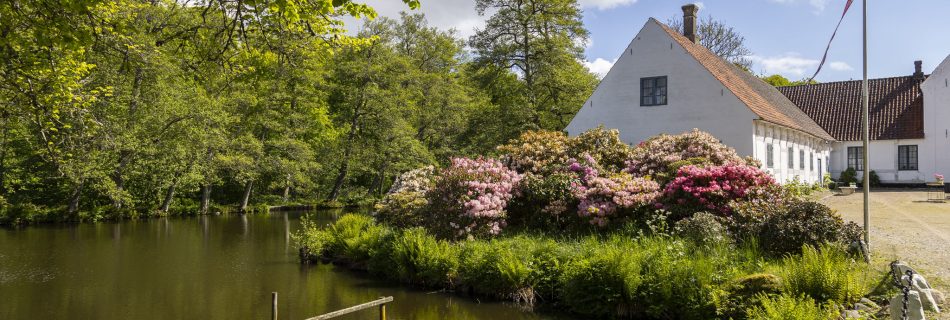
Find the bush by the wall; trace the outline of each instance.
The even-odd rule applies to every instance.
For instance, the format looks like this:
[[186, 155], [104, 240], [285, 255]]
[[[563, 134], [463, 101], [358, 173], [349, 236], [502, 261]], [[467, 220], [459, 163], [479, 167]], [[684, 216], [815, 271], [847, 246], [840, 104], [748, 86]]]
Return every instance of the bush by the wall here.
[[687, 217], [696, 212], [707, 211], [722, 216], [731, 216], [732, 210], [729, 204], [734, 201], [748, 198], [750, 189], [759, 188], [775, 184], [774, 179], [767, 173], [751, 166], [741, 165], [730, 165], [701, 167], [690, 165], [679, 168], [675, 178], [664, 187], [663, 207], [674, 213], [674, 219]]
[[568, 141], [568, 155], [573, 158], [579, 158], [586, 154], [590, 155], [594, 159], [605, 169], [612, 172], [617, 172], [626, 167], [626, 164], [632, 153], [632, 148], [620, 138], [618, 129], [606, 129], [602, 126], [597, 127], [584, 132]]
[[633, 150], [626, 170], [634, 175], [651, 176], [660, 181], [665, 181], [673, 178], [678, 168], [672, 164], [685, 160], [702, 160], [702, 164], [693, 163], [698, 166], [713, 165], [717, 166], [730, 164], [739, 165], [737, 164], [747, 165], [746, 161], [735, 152], [735, 150], [723, 144], [711, 134], [694, 129], [694, 130], [676, 135], [662, 134], [651, 138], [638, 144]]
[[497, 148], [498, 152], [505, 156], [510, 163], [511, 167], [521, 173], [528, 173], [544, 175], [565, 171], [568, 154], [569, 138], [562, 132], [540, 130], [538, 131], [527, 131], [508, 143]]
[[848, 244], [853, 241], [858, 239], [859, 234], [855, 234], [856, 226], [853, 222], [845, 223], [842, 218], [828, 207], [820, 203], [808, 201], [795, 201], [782, 211], [771, 213], [765, 217], [759, 229], [759, 244], [767, 251], [779, 254], [797, 252], [805, 245], [815, 246], [824, 243]]
[[857, 177], [857, 171], [852, 167], [850, 167], [845, 170], [839, 175], [839, 181], [842, 185], [846, 186], [853, 183], [857, 184], [860, 182]]

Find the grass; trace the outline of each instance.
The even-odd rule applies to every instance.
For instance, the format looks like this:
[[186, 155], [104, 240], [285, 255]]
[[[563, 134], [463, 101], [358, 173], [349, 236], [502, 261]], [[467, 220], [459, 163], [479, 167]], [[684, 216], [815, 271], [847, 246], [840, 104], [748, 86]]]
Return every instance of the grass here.
[[[369, 216], [349, 214], [324, 230], [305, 220], [303, 230], [294, 237], [298, 243], [309, 248], [315, 257], [366, 270], [381, 277], [417, 286], [445, 289], [514, 301], [528, 307], [543, 305], [590, 318], [702, 319], [770, 315], [776, 312], [789, 312], [823, 318], [836, 305], [849, 305], [870, 292], [870, 284], [881, 275], [862, 263], [857, 262], [837, 247], [804, 248], [803, 254], [790, 255], [784, 258], [769, 258], [754, 245], [737, 246], [728, 244], [700, 245], [679, 238], [661, 235], [639, 236], [624, 228], [601, 234], [560, 236], [522, 232], [493, 239], [452, 242], [437, 239], [420, 228], [400, 230], [378, 224]], [[737, 281], [744, 284], [740, 291], [736, 289]]]

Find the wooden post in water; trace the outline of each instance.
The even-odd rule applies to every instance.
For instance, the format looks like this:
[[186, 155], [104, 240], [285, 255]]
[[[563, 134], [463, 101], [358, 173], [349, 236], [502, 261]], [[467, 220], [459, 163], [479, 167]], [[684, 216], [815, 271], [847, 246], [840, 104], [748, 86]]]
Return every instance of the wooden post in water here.
[[272, 315], [271, 319], [273, 320], [277, 320], [278, 318], [278, 293], [276, 292], [272, 292]]
[[385, 304], [381, 304], [379, 307], [380, 317], [379, 319], [381, 320], [385, 320], [387, 319], [386, 314], [386, 306]]

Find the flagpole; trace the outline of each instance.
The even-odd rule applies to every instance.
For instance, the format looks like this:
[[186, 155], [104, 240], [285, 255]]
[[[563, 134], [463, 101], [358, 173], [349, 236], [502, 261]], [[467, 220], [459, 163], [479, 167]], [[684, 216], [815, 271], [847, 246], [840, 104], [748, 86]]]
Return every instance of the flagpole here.
[[863, 0], [863, 79], [862, 83], [863, 141], [863, 190], [864, 204], [863, 208], [864, 218], [864, 241], [868, 249], [867, 255], [870, 256], [870, 243], [869, 239], [870, 221], [869, 195], [870, 191], [869, 144], [869, 92], [867, 70], [867, 0]]

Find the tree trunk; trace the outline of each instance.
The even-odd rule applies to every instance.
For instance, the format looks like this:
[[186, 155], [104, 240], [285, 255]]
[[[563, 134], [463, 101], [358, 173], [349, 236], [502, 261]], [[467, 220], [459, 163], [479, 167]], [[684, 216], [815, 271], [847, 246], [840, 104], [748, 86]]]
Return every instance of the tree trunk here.
[[80, 202], [80, 198], [83, 186], [84, 186], [84, 181], [81, 181], [74, 189], [72, 193], [70, 202], [68, 206], [68, 211], [67, 211], [70, 216], [74, 216], [78, 213]]
[[352, 118], [344, 147], [344, 152], [341, 165], [340, 166], [332, 189], [327, 199], [330, 201], [334, 201], [337, 199], [345, 181], [346, 176], [348, 172], [348, 166], [352, 150], [353, 140], [355, 140], [357, 129], [359, 115], [359, 109], [357, 109]]
[[244, 192], [240, 206], [240, 212], [244, 213], [246, 211], [251, 193], [253, 184], [253, 180], [251, 180], [246, 183]]
[[212, 187], [210, 183], [209, 183], [202, 186], [202, 192], [201, 205], [200, 203], [201, 209], [201, 214], [208, 214], [209, 209]]
[[290, 174], [288, 174], [285, 179], [285, 187], [283, 191], [283, 202], [286, 203], [289, 201], [290, 192], [291, 188], [290, 181]]
[[177, 176], [176, 176], [171, 185], [167, 188], [165, 196], [160, 211], [165, 214], [167, 214], [171, 203], [173, 199], [176, 187], [179, 180]]

